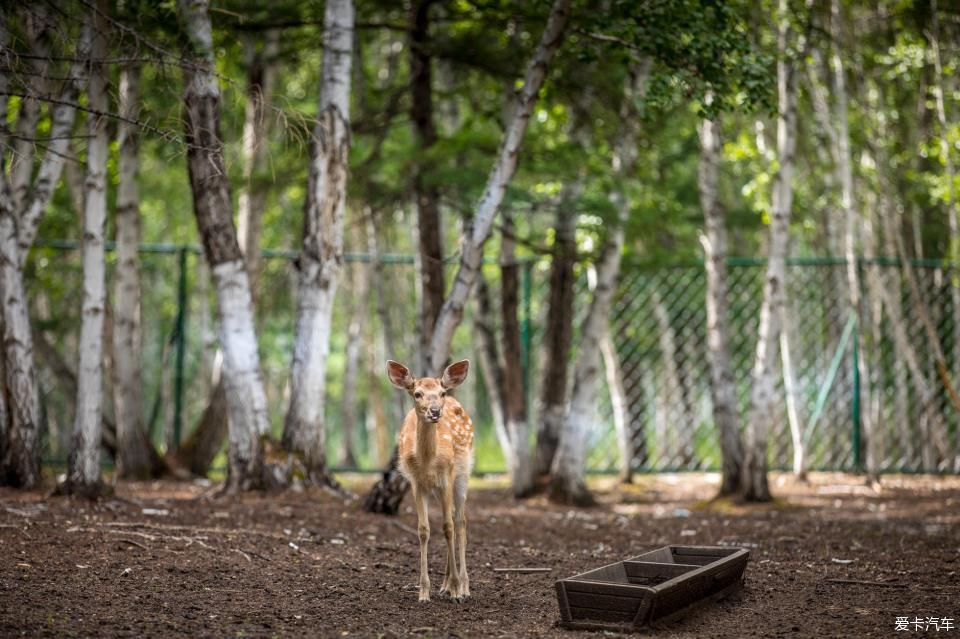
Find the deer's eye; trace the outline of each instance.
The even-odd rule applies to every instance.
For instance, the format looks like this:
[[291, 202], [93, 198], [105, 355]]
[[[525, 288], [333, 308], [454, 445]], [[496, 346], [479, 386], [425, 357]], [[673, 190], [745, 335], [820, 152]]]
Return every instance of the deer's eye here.
[[446, 396], [446, 392], [445, 391], [441, 391], [440, 393], [440, 397], [443, 398]]
[[423, 396], [422, 392], [418, 391], [414, 393], [414, 397], [417, 399], [421, 399]]

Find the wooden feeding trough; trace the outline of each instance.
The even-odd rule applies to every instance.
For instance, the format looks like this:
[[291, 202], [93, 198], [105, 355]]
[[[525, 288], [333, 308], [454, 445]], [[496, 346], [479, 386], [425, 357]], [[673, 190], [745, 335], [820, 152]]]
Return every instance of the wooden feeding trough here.
[[555, 582], [563, 627], [580, 629], [636, 630], [662, 620], [679, 617], [698, 605], [721, 598], [740, 586], [750, 550], [730, 547], [688, 546], [671, 545]]

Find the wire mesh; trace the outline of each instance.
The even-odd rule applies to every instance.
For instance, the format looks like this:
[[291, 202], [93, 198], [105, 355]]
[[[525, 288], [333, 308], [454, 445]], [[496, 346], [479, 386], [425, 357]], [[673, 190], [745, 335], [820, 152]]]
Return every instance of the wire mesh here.
[[[788, 264], [783, 341], [791, 354], [795, 416], [791, 425], [783, 367], [777, 368], [776, 417], [770, 428], [769, 462], [773, 468], [790, 468], [794, 457], [792, 428], [800, 433], [810, 468], [853, 470], [865, 464], [870, 445], [881, 471], [960, 472], [960, 417], [947, 389], [958, 377], [957, 315], [952, 304], [957, 272], [939, 261], [918, 261], [908, 271], [895, 260], [877, 258], [858, 264], [862, 304], [857, 315], [850, 311], [847, 265], [839, 259], [797, 260]], [[609, 324], [622, 376], [629, 447], [618, 444], [609, 387], [601, 378], [587, 464], [595, 472], [612, 471], [626, 455], [635, 472], [717, 469], [720, 465], [719, 442], [712, 415], [705, 312], [706, 278], [702, 265], [655, 266], [624, 264]], [[385, 380], [382, 363], [388, 357], [415, 365], [418, 360], [420, 295], [415, 260], [409, 256], [384, 256], [376, 262], [363, 255], [348, 255], [342, 273], [331, 338], [325, 413], [330, 463], [335, 467], [375, 471], [386, 462], [408, 402]], [[181, 437], [186, 437], [198, 422], [212, 391], [211, 377], [217, 349], [215, 299], [207, 270], [196, 247], [152, 247], [141, 250], [144, 423], [161, 451], [176, 447], [176, 347], [183, 344]], [[74, 397], [68, 378], [75, 366], [82, 288], [79, 250], [70, 243], [47, 243], [32, 252], [27, 274], [32, 316], [39, 342], [36, 351], [45, 419], [45, 459], [62, 460], [68, 453]], [[293, 254], [267, 252], [256, 283], [256, 321], [272, 427], [279, 436], [286, 410], [296, 302], [297, 272]], [[729, 260], [728, 271], [729, 346], [741, 425], [747, 414], [765, 268], [762, 260]], [[540, 380], [540, 345], [548, 307], [549, 261], [525, 262], [520, 319], [523, 330], [526, 390], [533, 427]], [[485, 381], [478, 370], [459, 393], [477, 425], [477, 470], [495, 472], [506, 468], [494, 432]], [[453, 355], [477, 360], [472, 302], [453, 341]], [[574, 343], [591, 298], [589, 268], [577, 266]], [[483, 269], [491, 287], [495, 328], [499, 329], [498, 265], [488, 263]], [[179, 253], [185, 252], [183, 334], [178, 331]], [[858, 355], [864, 364], [860, 388], [855, 382]], [[112, 281], [113, 254], [108, 252], [108, 281]], [[927, 317], [937, 338], [933, 341], [923, 318]], [[446, 274], [451, 282], [456, 268], [451, 263]], [[570, 359], [576, 366], [576, 345]]]

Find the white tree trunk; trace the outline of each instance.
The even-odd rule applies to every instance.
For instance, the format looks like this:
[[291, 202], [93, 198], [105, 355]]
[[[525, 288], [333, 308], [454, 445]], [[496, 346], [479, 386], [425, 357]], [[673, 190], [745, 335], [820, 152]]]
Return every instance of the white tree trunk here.
[[[129, 122], [121, 121], [118, 125], [118, 167], [119, 181], [117, 191], [116, 240], [117, 262], [115, 272], [113, 350], [113, 395], [117, 432], [118, 460], [118, 474], [122, 477], [146, 478], [152, 475], [150, 445], [145, 433], [143, 415], [141, 367], [142, 348], [141, 339], [141, 292], [139, 272], [138, 247], [140, 239], [140, 221], [138, 183], [139, 165], [137, 127]], [[120, 115], [135, 121], [139, 113], [140, 90], [140, 67], [128, 65], [121, 69], [119, 92]]]
[[[934, 88], [937, 115], [940, 127], [940, 145], [946, 171], [949, 239], [948, 248], [955, 263], [960, 249], [960, 218], [958, 214], [957, 195], [955, 191], [955, 168], [949, 136], [949, 124], [944, 99], [944, 81], [940, 47], [940, 33], [937, 0], [931, 0], [932, 32], [932, 48], [934, 56], [936, 82]], [[955, 387], [960, 376], [960, 280], [955, 269], [951, 278], [951, 303], [953, 315], [952, 329], [953, 335], [953, 359], [952, 382]], [[954, 459], [953, 472], [960, 472], [960, 425], [956, 429], [957, 452]]]
[[756, 353], [752, 373], [751, 405], [748, 420], [743, 480], [744, 497], [749, 500], [766, 501], [771, 499], [767, 478], [767, 455], [769, 426], [776, 420], [774, 398], [776, 377], [775, 372], [776, 352], [785, 304], [785, 270], [792, 203], [792, 177], [796, 138], [796, 73], [788, 51], [790, 33], [787, 0], [779, 0], [778, 55], [777, 72], [778, 90], [777, 150], [779, 166], [773, 185], [769, 254], [760, 318]]
[[482, 258], [483, 246], [490, 234], [493, 221], [517, 166], [519, 150], [530, 118], [549, 66], [561, 43], [570, 10], [571, 0], [554, 0], [548, 21], [537, 48], [528, 65], [523, 85], [505, 135], [498, 157], [475, 211], [472, 228], [462, 244], [460, 265], [453, 286], [444, 303], [435, 325], [430, 351], [430, 370], [426, 373], [439, 375], [447, 361], [454, 332], [462, 319], [464, 307], [474, 283]]
[[9, 184], [3, 175], [0, 196], [0, 299], [2, 299], [4, 376], [2, 382], [6, 387], [6, 394], [0, 387], [0, 395], [5, 395], [4, 411], [8, 416], [0, 428], [5, 430], [0, 448], [0, 483], [25, 488], [33, 487], [39, 479], [38, 431], [40, 410], [33, 356], [32, 337], [22, 270], [19, 266], [16, 219]]
[[[831, 7], [833, 36], [835, 41], [831, 59], [836, 129], [834, 140], [836, 147], [835, 154], [835, 166], [841, 189], [841, 205], [845, 223], [844, 241], [848, 291], [851, 311], [861, 318], [861, 287], [858, 264], [860, 254], [858, 249], [859, 239], [860, 215], [856, 207], [848, 124], [848, 103], [843, 62], [840, 47], [842, 13], [839, 0], [832, 0]], [[856, 334], [859, 352], [863, 355], [857, 359], [861, 383], [860, 393], [865, 403], [870, 403], [870, 374], [862, 321]], [[868, 441], [866, 467], [869, 482], [879, 481], [876, 456], [868, 452], [874, 449], [870, 442], [874, 435], [873, 417], [869, 411], [862, 411], [861, 416], [864, 434]]]
[[185, 77], [187, 85], [184, 96], [187, 157], [194, 202], [194, 211], [217, 296], [219, 336], [224, 358], [223, 376], [229, 413], [229, 463], [227, 491], [232, 492], [262, 485], [262, 454], [260, 439], [268, 430], [267, 404], [260, 365], [249, 281], [233, 223], [232, 208], [219, 129], [220, 92], [214, 66], [212, 33], [207, 0], [179, 0], [179, 14], [189, 40]]
[[[342, 392], [342, 408], [343, 444], [341, 462], [344, 467], [353, 468], [358, 464], [354, 446], [354, 437], [358, 423], [357, 409], [358, 403], [358, 387], [361, 377], [361, 363], [369, 308], [367, 303], [372, 265], [364, 263], [353, 263], [351, 270], [350, 284], [351, 292], [350, 319], [348, 329]], [[367, 393], [368, 398], [374, 393]]]
[[658, 324], [659, 332], [658, 338], [663, 366], [665, 392], [667, 404], [670, 408], [668, 419], [670, 426], [669, 433], [673, 435], [673, 447], [669, 446], [665, 441], [661, 443], [668, 452], [672, 464], [681, 468], [689, 467], [694, 460], [693, 440], [695, 428], [695, 416], [688, 387], [683, 379], [679, 364], [681, 356], [677, 338], [668, 312], [658, 291], [654, 290], [652, 296], [653, 313]]
[[[100, 481], [100, 454], [103, 399], [104, 320], [106, 291], [105, 278], [106, 179], [109, 141], [106, 118], [90, 112], [87, 119], [88, 140], [83, 225], [84, 232], [82, 250], [83, 286], [82, 317], [80, 336], [76, 410], [66, 489], [71, 492], [96, 494]], [[109, 97], [107, 91], [107, 70], [101, 61], [89, 64], [88, 100], [91, 110], [102, 113], [109, 110]], [[93, 60], [102, 60], [107, 54], [106, 20], [104, 16], [105, 3], [101, 1], [94, 8], [91, 53]]]
[[612, 335], [608, 324], [600, 342], [600, 348], [606, 374], [606, 379], [611, 401], [615, 430], [617, 438], [619, 454], [619, 480], [625, 483], [630, 483], [632, 479], [633, 444], [628, 427], [630, 420], [630, 415], [628, 407], [628, 399], [624, 386], [623, 377], [619, 358]]
[[608, 331], [607, 321], [617, 283], [624, 240], [624, 224], [629, 206], [624, 202], [619, 213], [620, 218], [611, 230], [597, 268], [597, 281], [588, 312], [582, 326], [570, 404], [551, 471], [552, 475], [549, 491], [550, 499], [557, 502], [576, 505], [588, 505], [594, 500], [586, 485], [585, 476], [589, 432], [596, 419], [597, 383], [600, 377], [601, 359], [600, 346], [604, 333]]
[[780, 350], [786, 408], [793, 449], [793, 473], [799, 480], [806, 477], [806, 454], [797, 404], [797, 386], [794, 366], [790, 347], [789, 330], [786, 316], [784, 314], [780, 337]]
[[700, 124], [699, 135], [701, 148], [698, 178], [700, 200], [705, 220], [705, 232], [700, 238], [704, 251], [706, 280], [707, 353], [710, 369], [710, 384], [713, 414], [720, 441], [722, 473], [720, 495], [729, 495], [739, 491], [743, 458], [743, 446], [740, 434], [735, 384], [729, 352], [729, 313], [727, 295], [726, 241], [726, 225], [724, 211], [719, 201], [718, 180], [721, 142], [718, 122], [705, 120]]
[[334, 300], [343, 260], [343, 225], [350, 144], [349, 112], [354, 25], [354, 9], [352, 0], [328, 0], [325, 10], [324, 44], [319, 111], [312, 142], [309, 180], [304, 215], [304, 236], [299, 265], [300, 270], [297, 313], [291, 383], [291, 400], [284, 427], [283, 443], [286, 448], [302, 453], [314, 481], [326, 482], [324, 399], [326, 388], [326, 372]]

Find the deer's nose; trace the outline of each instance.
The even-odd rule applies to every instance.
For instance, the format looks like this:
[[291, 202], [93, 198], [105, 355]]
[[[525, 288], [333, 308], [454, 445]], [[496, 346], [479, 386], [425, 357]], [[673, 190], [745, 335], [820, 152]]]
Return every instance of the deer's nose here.
[[430, 411], [431, 416], [435, 418], [439, 418], [441, 413], [441, 409], [438, 407], [435, 408], [431, 407], [429, 413]]

